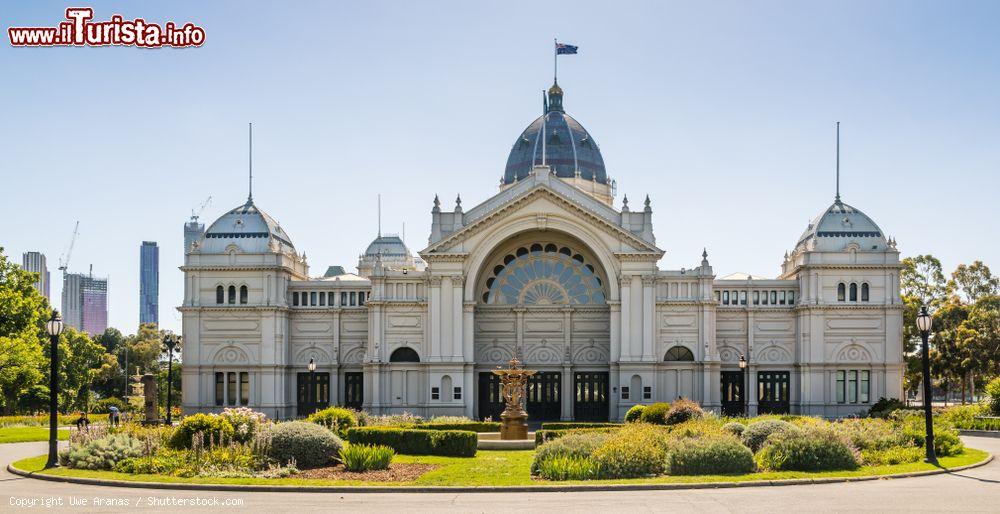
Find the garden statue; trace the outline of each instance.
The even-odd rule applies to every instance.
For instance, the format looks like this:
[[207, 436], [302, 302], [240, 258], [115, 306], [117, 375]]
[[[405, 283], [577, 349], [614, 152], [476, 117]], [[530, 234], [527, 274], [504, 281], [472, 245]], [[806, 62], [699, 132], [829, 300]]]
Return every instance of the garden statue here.
[[148, 373], [142, 376], [142, 381], [144, 396], [144, 400], [145, 424], [159, 424], [159, 414], [157, 404], [157, 383], [155, 375]]
[[527, 379], [537, 371], [523, 369], [519, 360], [515, 357], [510, 360], [508, 369], [498, 368], [492, 372], [501, 377], [501, 395], [506, 405], [505, 409], [501, 414], [501, 440], [522, 440], [528, 438], [527, 423], [528, 415], [524, 408]]

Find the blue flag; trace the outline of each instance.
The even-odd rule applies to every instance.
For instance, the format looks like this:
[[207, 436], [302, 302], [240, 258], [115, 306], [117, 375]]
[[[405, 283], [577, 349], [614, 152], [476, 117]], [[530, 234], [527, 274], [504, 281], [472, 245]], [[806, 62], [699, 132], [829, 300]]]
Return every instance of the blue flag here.
[[556, 55], [566, 55], [577, 54], [578, 48], [577, 46], [561, 43], [556, 43]]

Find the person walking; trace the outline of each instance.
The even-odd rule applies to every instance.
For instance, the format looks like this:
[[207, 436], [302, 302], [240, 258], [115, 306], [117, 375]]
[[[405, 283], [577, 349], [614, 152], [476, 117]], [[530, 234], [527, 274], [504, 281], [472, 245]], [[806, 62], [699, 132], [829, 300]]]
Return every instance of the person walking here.
[[114, 427], [118, 427], [120, 420], [120, 413], [117, 407], [113, 405], [109, 407], [109, 424]]

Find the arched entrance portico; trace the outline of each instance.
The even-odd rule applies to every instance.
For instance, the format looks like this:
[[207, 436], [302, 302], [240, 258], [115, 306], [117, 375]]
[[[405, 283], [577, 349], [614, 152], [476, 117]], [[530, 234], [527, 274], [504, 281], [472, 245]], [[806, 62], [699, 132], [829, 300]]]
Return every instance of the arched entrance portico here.
[[479, 417], [497, 417], [502, 409], [497, 379], [490, 371], [516, 356], [530, 368], [539, 371], [528, 384], [526, 406], [533, 420], [583, 419], [606, 420], [609, 415], [610, 383], [609, 374], [611, 327], [608, 301], [609, 277], [595, 253], [579, 239], [563, 232], [534, 230], [519, 233], [502, 241], [483, 259], [471, 284], [474, 292], [474, 351], [478, 390], [476, 412]]

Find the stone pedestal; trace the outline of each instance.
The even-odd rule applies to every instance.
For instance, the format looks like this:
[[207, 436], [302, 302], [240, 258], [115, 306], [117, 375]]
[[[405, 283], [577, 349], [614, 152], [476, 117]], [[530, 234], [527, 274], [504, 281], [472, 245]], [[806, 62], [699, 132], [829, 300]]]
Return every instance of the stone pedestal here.
[[501, 427], [500, 436], [501, 440], [522, 440], [528, 438], [527, 413], [521, 412], [509, 413], [505, 411], [501, 416]]
[[143, 387], [144, 399], [144, 408], [145, 418], [144, 423], [149, 424], [159, 424], [159, 419], [157, 402], [158, 396], [156, 377], [152, 374], [144, 374], [141, 379]]

